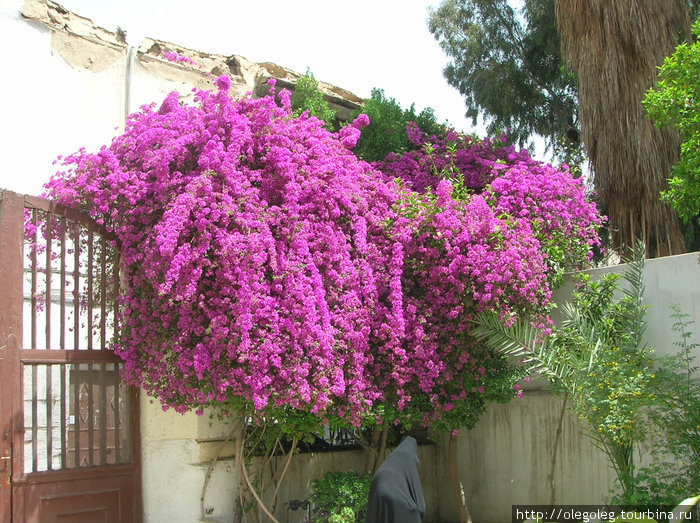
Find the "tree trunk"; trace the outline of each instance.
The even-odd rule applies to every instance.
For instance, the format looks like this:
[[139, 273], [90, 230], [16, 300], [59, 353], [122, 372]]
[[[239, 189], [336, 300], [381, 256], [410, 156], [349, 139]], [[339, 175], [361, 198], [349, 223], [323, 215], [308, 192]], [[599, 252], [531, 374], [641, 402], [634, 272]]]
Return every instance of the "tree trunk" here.
[[454, 497], [457, 506], [460, 523], [472, 523], [472, 519], [467, 505], [462, 484], [459, 477], [458, 466], [458, 454], [459, 434], [451, 435], [448, 447], [448, 463], [450, 480]]
[[372, 434], [371, 441], [367, 442], [364, 438], [360, 439], [355, 436], [355, 440], [362, 446], [365, 451], [365, 458], [364, 471], [374, 474], [382, 463], [386, 447], [389, 428], [389, 424], [385, 422], [382, 427], [375, 427]]
[[386, 449], [389, 425], [386, 421], [382, 429], [379, 447], [377, 453], [377, 458], [374, 464], [373, 474], [376, 473], [380, 466], [384, 460], [384, 456]]
[[570, 70], [578, 75], [579, 114], [583, 139], [594, 173], [599, 207], [609, 218], [608, 224], [615, 250], [626, 256], [640, 238], [644, 241], [648, 258], [686, 252], [676, 213], [670, 206], [660, 201], [660, 191], [667, 189], [667, 181], [672, 165], [679, 161], [681, 137], [676, 129], [654, 127], [640, 103], [646, 91], [655, 85], [658, 67], [690, 31], [687, 0], [556, 0], [556, 13], [563, 54]]
[[216, 454], [208, 466], [200, 497], [200, 516], [203, 521], [207, 516], [205, 505], [205, 496], [207, 489], [213, 470], [227, 443], [233, 439], [237, 433], [240, 433], [239, 423], [235, 422], [231, 431], [222, 441]]
[[548, 477], [550, 485], [550, 506], [555, 505], [555, 495], [556, 491], [555, 478], [555, 468], [557, 459], [558, 445], [561, 438], [562, 431], [563, 419], [565, 414], [568, 397], [568, 392], [565, 392], [558, 420], [557, 429], [555, 435], [554, 447], [552, 452], [552, 456], [550, 466], [550, 471]]
[[375, 427], [373, 431], [371, 441], [367, 444], [363, 445], [366, 455], [365, 460], [364, 471], [374, 473], [375, 469], [375, 465], [378, 460], [378, 445], [382, 430], [378, 427]]

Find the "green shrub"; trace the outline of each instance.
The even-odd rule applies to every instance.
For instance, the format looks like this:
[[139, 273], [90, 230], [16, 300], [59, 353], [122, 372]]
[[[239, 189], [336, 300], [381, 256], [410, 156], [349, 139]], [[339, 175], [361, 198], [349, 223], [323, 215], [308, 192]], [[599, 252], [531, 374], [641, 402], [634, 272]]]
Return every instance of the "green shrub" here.
[[367, 114], [371, 124], [362, 130], [362, 134], [354, 151], [357, 156], [368, 162], [383, 160], [390, 153], [399, 153], [407, 151], [414, 147], [410, 142], [406, 133], [406, 125], [413, 120], [421, 130], [430, 136], [442, 134], [446, 131], [446, 126], [438, 124], [433, 109], [427, 108], [416, 115], [414, 104], [407, 110], [402, 109], [395, 99], [386, 97], [383, 90], [375, 88], [371, 93], [371, 97], [365, 101], [364, 106], [353, 114], [353, 118], [362, 113]]
[[[700, 39], [692, 43], [684, 43], [678, 46], [673, 54], [666, 58], [659, 71], [659, 81], [657, 87], [648, 91], [643, 102], [644, 107], [657, 126], [673, 126], [680, 131], [682, 138], [680, 161], [672, 168], [668, 191], [663, 192], [663, 197], [671, 203], [683, 220], [700, 222], [700, 112], [698, 106], [700, 95]], [[696, 36], [700, 36], [700, 22], [696, 22], [692, 30]]]
[[[579, 276], [580, 282], [573, 295], [573, 301], [562, 306], [565, 317], [561, 327], [554, 329], [549, 337], [545, 337], [528, 322], [520, 321], [507, 328], [496, 314], [481, 314], [473, 335], [506, 354], [521, 357], [529, 369], [536, 369], [551, 381], [554, 390], [566, 393], [572, 409], [584, 423], [596, 447], [605, 453], [619, 480], [611, 502], [624, 505], [671, 504], [700, 489], [700, 385], [693, 377], [696, 370], [693, 351], [699, 347], [691, 342], [688, 317], [675, 307], [673, 329], [681, 338], [676, 345], [680, 350], [675, 356], [653, 360], [651, 349], [644, 344], [643, 335], [646, 327], [643, 277], [644, 255], [641, 242], [627, 269], [621, 274], [626, 286], [619, 286], [617, 274], [605, 274], [598, 282], [585, 275]], [[652, 464], [640, 467], [635, 464], [635, 456], [641, 445], [650, 446]]]
[[328, 104], [325, 100], [322, 93], [318, 88], [318, 83], [311, 72], [308, 68], [306, 74], [298, 79], [294, 92], [291, 98], [291, 104], [294, 116], [299, 116], [303, 111], [308, 111], [309, 116], [314, 116], [325, 122], [325, 127], [332, 131], [335, 123], [336, 111], [330, 108]]
[[312, 481], [312, 491], [310, 496], [314, 509], [314, 513], [318, 516], [314, 521], [318, 522], [345, 523], [364, 522], [372, 474], [366, 473], [361, 475], [355, 472], [328, 472], [321, 478]]
[[654, 391], [650, 417], [654, 425], [650, 427], [653, 460], [650, 464], [638, 470], [634, 478], [636, 497], [632, 502], [648, 504], [671, 504], [691, 493], [700, 492], [700, 415], [700, 382], [692, 378], [699, 368], [694, 363], [695, 357], [693, 353], [700, 345], [690, 342], [691, 334], [689, 328], [694, 322], [675, 305], [671, 305], [674, 330], [681, 339], [674, 343], [679, 350], [675, 355], [661, 358], [657, 361], [658, 385]]

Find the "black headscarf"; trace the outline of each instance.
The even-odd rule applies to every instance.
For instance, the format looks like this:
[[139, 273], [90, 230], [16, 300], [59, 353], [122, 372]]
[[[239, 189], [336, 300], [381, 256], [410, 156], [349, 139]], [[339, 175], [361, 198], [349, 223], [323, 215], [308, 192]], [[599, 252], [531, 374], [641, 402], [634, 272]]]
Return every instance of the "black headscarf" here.
[[387, 458], [373, 477], [370, 488], [367, 510], [366, 523], [420, 523], [426, 508], [417, 467], [418, 463], [417, 442], [413, 437], [407, 436], [395, 450]]

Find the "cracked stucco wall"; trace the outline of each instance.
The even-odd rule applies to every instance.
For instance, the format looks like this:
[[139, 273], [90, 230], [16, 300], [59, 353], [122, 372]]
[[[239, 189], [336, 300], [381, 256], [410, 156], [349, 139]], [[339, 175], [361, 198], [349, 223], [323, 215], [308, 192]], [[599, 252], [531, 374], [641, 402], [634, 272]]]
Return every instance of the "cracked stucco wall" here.
[[28, 21], [43, 25], [51, 31], [51, 48], [65, 59], [67, 63], [76, 68], [81, 68], [94, 72], [99, 72], [117, 63], [125, 54], [127, 47], [125, 40], [119, 35], [94, 25], [91, 20], [72, 13], [54, 2], [38, 0], [27, 0], [21, 10], [21, 16]]
[[[270, 62], [254, 63], [239, 55], [224, 56], [186, 48], [176, 44], [146, 37], [137, 48], [136, 62], [157, 79], [178, 83], [188, 83], [190, 87], [212, 88], [211, 76], [226, 74], [232, 78], [232, 94], [238, 97], [250, 92], [260, 96], [267, 94], [266, 83], [269, 78], [276, 78], [280, 85], [293, 88], [301, 74], [292, 70]], [[70, 66], [83, 69], [97, 73], [120, 62], [129, 51], [124, 34], [119, 30], [112, 32], [94, 25], [92, 21], [69, 11], [51, 0], [25, 0], [20, 14], [26, 21], [41, 25], [51, 31], [51, 49], [65, 60]], [[345, 119], [346, 113], [359, 107], [364, 101], [347, 90], [319, 81], [319, 87], [328, 101], [341, 111], [340, 119]], [[164, 52], [173, 51], [192, 60], [193, 64], [172, 62], [161, 58]]]

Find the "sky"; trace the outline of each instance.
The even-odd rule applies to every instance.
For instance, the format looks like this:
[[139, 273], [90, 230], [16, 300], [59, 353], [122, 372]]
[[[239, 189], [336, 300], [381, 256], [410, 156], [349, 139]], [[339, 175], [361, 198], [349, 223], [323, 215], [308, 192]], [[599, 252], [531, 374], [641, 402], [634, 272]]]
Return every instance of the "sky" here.
[[302, 73], [310, 69], [315, 78], [348, 90], [361, 97], [368, 98], [372, 88], [378, 87], [406, 109], [414, 102], [417, 111], [432, 106], [440, 122], [447, 121], [458, 130], [483, 135], [482, 127], [475, 127], [464, 117], [465, 107], [460, 93], [448, 84], [441, 72], [449, 60], [427, 28], [428, 7], [438, 7], [440, 0], [358, 0], [341, 2], [334, 0], [263, 1], [169, 0], [58, 0], [61, 5], [78, 15], [92, 19], [98, 25], [112, 31], [119, 27], [127, 32], [127, 42], [136, 47], [145, 36], [205, 52], [226, 55], [239, 55], [255, 62], [272, 62]]

